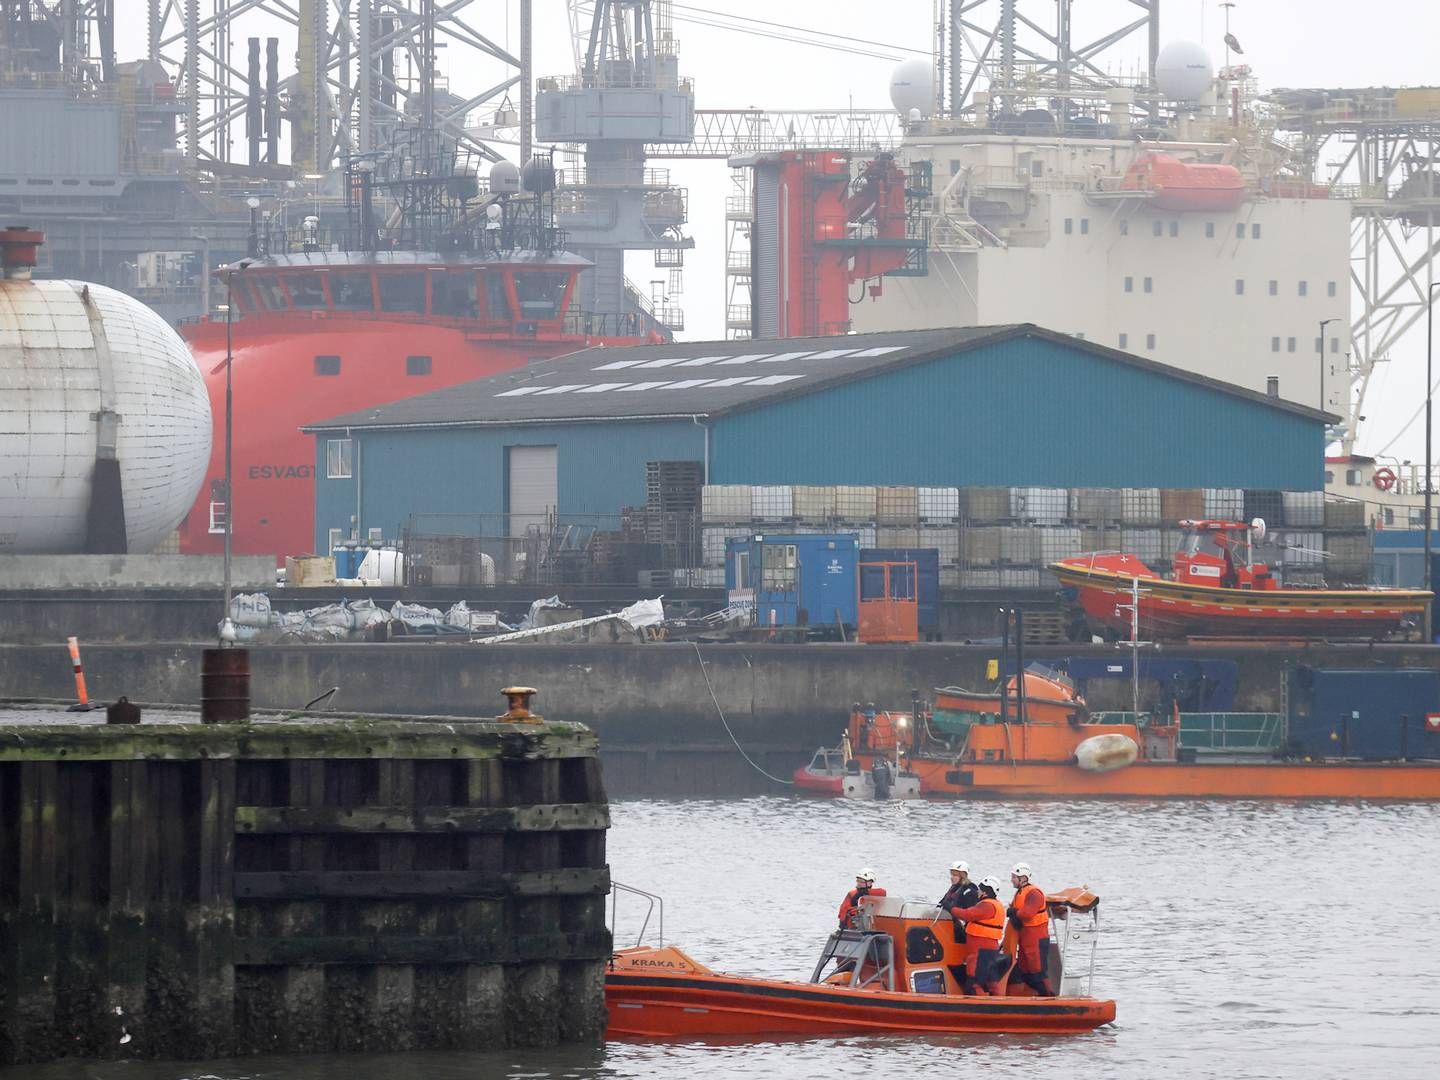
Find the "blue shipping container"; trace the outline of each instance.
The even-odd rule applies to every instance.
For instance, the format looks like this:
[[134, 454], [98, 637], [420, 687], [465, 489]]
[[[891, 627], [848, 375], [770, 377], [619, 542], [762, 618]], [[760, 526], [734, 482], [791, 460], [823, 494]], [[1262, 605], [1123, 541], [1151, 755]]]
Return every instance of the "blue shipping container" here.
[[1440, 759], [1440, 733], [1427, 723], [1427, 716], [1440, 715], [1440, 672], [1424, 670], [1324, 670], [1301, 667], [1291, 672], [1291, 714], [1289, 720], [1289, 738], [1304, 755], [1316, 758], [1350, 757], [1371, 760], [1388, 760], [1402, 758]]
[[858, 616], [858, 537], [853, 533], [825, 534], [759, 534], [727, 540], [726, 581], [731, 603], [754, 603], [757, 625], [795, 626], [806, 625], [822, 630], [854, 627]]
[[922, 634], [938, 632], [940, 623], [939, 608], [940, 595], [939, 574], [939, 550], [934, 548], [924, 549], [861, 549], [860, 558], [861, 563], [876, 562], [915, 562], [917, 567], [917, 578], [918, 628]]
[[363, 549], [357, 546], [348, 545], [334, 547], [332, 553], [335, 563], [335, 573], [337, 578], [354, 579], [358, 574], [358, 569], [368, 549]]

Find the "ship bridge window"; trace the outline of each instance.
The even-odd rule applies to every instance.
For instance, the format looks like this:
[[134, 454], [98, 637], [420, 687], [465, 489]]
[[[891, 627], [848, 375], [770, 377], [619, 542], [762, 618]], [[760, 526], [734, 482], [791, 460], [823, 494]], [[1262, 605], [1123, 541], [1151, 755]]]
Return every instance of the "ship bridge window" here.
[[522, 271], [515, 273], [515, 289], [521, 316], [525, 318], [553, 318], [559, 316], [559, 310], [570, 275], [562, 271]]
[[412, 355], [406, 357], [406, 376], [426, 376], [432, 373], [432, 358], [427, 355]]
[[487, 272], [484, 278], [484, 286], [487, 312], [489, 319], [497, 321], [510, 321], [513, 315], [504, 277], [500, 272]]
[[322, 309], [327, 306], [324, 288], [320, 274], [289, 274], [287, 282], [293, 304], [296, 308], [309, 310]]
[[381, 307], [383, 311], [403, 313], [423, 313], [425, 309], [425, 279], [422, 271], [383, 271], [377, 274], [378, 279]]
[[256, 278], [255, 287], [265, 306], [272, 311], [283, 311], [287, 309], [288, 303], [284, 289], [277, 276], [266, 275]]
[[477, 285], [474, 271], [467, 270], [462, 272], [450, 271], [431, 271], [431, 310], [434, 315], [462, 318], [479, 318]]
[[314, 374], [318, 376], [339, 376], [341, 368], [341, 358], [337, 355], [315, 355], [313, 363]]
[[371, 275], [369, 271], [347, 271], [332, 273], [330, 283], [335, 309], [340, 310], [374, 310], [373, 291]]

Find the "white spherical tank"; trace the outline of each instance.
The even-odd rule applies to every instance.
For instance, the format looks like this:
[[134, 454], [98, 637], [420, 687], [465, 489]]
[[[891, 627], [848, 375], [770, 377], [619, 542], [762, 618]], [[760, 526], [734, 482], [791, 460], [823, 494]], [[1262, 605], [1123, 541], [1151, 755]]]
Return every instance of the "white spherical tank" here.
[[904, 116], [910, 116], [913, 110], [919, 110], [920, 117], [930, 116], [934, 107], [934, 93], [933, 74], [930, 62], [925, 59], [917, 58], [904, 61], [895, 68], [890, 78], [890, 98], [896, 111]]
[[1213, 67], [1209, 55], [1201, 45], [1187, 41], [1175, 41], [1162, 48], [1156, 59], [1155, 76], [1157, 89], [1164, 98], [1171, 101], [1190, 102], [1198, 100], [1211, 86], [1213, 79]]
[[97, 456], [113, 456], [118, 462], [128, 552], [150, 551], [178, 526], [199, 491], [211, 450], [212, 417], [202, 375], [180, 336], [155, 312], [136, 299], [104, 286], [64, 280], [26, 280], [23, 273], [0, 281], [0, 553], [70, 553], [84, 550]]

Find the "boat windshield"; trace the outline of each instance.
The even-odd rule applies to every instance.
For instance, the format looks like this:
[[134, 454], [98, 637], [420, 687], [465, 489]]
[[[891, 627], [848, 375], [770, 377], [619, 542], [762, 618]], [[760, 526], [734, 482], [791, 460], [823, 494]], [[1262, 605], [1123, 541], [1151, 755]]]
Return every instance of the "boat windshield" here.
[[1224, 560], [1228, 549], [1237, 563], [1244, 563], [1246, 558], [1246, 546], [1241, 538], [1233, 534], [1215, 530], [1197, 530], [1186, 532], [1180, 552], [1190, 556], [1200, 555]]
[[[890, 936], [882, 932], [867, 930], [840, 930], [831, 935], [822, 952], [811, 979], [811, 983], [830, 982], [860, 988], [879, 982], [887, 989], [894, 989], [893, 945]], [[833, 959], [835, 968], [827, 973], [826, 968]]]

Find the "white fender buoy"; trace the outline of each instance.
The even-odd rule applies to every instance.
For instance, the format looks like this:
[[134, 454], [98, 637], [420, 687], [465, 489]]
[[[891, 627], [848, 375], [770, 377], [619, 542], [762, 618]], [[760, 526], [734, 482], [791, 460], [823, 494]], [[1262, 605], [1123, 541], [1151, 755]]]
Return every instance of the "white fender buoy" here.
[[1075, 756], [1078, 767], [1083, 770], [1100, 773], [1112, 771], [1131, 765], [1137, 760], [1139, 748], [1135, 741], [1127, 735], [1118, 733], [1108, 733], [1087, 738], [1076, 747]]

